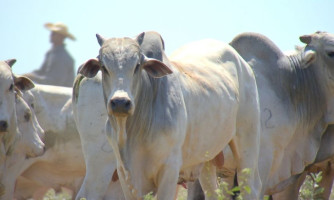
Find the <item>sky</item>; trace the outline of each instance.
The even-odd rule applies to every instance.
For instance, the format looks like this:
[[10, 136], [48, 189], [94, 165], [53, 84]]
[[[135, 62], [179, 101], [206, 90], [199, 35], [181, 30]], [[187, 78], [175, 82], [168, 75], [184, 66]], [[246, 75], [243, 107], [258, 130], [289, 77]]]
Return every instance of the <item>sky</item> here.
[[263, 34], [269, 38], [283, 51], [293, 50], [296, 45], [303, 45], [299, 40], [299, 36], [313, 33], [317, 31], [325, 31], [334, 33], [334, 0], [227, 0], [207, 0], [203, 1], [191, 0], [169, 0], [165, 1], [155, 0], [93, 0], [89, 1], [83, 0], [0, 0], [0, 60], [5, 60], [16, 57], [17, 61], [13, 68], [14, 73], [23, 74], [40, 68], [46, 53], [51, 47], [49, 40], [50, 32], [44, 27], [45, 23], [63, 22], [68, 26], [69, 30], [77, 39], [76, 41], [66, 40], [66, 47], [74, 59], [76, 68], [87, 60], [94, 57], [98, 54], [99, 46], [96, 39], [96, 32], [106, 38], [117, 37], [134, 37], [144, 31], [156, 31], [161, 34], [165, 42], [167, 56], [183, 45], [193, 41], [210, 38], [219, 40], [228, 43], [236, 36], [243, 32], [255, 32]]

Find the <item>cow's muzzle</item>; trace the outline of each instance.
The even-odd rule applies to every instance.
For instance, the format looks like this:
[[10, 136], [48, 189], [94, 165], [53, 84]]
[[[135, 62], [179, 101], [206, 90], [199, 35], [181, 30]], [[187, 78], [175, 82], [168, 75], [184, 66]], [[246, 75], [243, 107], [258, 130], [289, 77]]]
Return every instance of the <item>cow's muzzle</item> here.
[[130, 99], [126, 97], [115, 97], [111, 99], [109, 103], [109, 107], [112, 112], [113, 115], [118, 116], [122, 116], [124, 117], [132, 114], [132, 111], [133, 105]]

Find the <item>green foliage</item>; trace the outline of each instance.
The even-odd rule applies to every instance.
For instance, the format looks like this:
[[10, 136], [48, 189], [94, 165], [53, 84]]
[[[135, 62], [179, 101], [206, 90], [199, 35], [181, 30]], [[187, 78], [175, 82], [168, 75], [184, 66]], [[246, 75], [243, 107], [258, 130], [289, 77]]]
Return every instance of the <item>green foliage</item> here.
[[320, 187], [319, 184], [321, 182], [322, 178], [322, 172], [320, 172], [316, 174], [312, 173], [309, 175], [307, 175], [305, 180], [299, 192], [299, 200], [320, 200], [324, 199], [320, 196], [323, 194], [324, 190], [324, 188]]
[[57, 194], [54, 189], [52, 189], [48, 190], [48, 191], [44, 197], [43, 200], [72, 200], [72, 196], [66, 193], [61, 193]]
[[217, 195], [219, 200], [229, 199], [229, 196], [233, 195], [238, 194], [236, 198], [236, 199], [241, 200], [243, 199], [243, 194], [247, 193], [250, 194], [251, 192], [251, 188], [247, 185], [245, 185], [250, 175], [251, 171], [252, 170], [247, 168], [242, 170], [240, 175], [238, 177], [238, 186], [236, 186], [231, 189], [229, 189], [228, 184], [220, 179], [219, 177], [218, 181], [218, 190], [217, 188], [216, 193]]
[[151, 193], [146, 194], [143, 199], [146, 200], [154, 200], [153, 192], [149, 192]]

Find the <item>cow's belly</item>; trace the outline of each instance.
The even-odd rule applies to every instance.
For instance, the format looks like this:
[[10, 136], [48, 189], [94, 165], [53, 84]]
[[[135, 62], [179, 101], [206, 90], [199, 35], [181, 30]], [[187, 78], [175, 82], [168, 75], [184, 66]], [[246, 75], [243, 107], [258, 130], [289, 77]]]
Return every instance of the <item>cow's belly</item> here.
[[189, 122], [186, 138], [183, 147], [183, 167], [187, 168], [187, 167], [213, 159], [229, 142], [236, 133], [236, 117], [238, 109], [238, 103], [233, 99], [220, 99], [220, 104], [216, 101], [209, 102], [210, 100], [207, 101], [207, 107], [199, 107], [188, 112], [188, 124]]

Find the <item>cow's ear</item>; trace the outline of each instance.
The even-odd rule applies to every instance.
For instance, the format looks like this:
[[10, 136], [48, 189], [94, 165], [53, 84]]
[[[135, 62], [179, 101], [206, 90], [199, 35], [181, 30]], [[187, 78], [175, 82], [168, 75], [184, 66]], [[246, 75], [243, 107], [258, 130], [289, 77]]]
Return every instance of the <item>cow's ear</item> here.
[[26, 91], [31, 89], [35, 87], [35, 86], [32, 80], [31, 81], [28, 77], [22, 76], [14, 76], [14, 85], [21, 91]]
[[160, 61], [155, 59], [149, 58], [148, 59], [145, 55], [144, 60], [142, 66], [143, 69], [152, 77], [156, 78], [160, 78], [169, 74], [173, 73], [173, 71], [166, 65]]
[[16, 59], [10, 59], [8, 60], [4, 61], [11, 67], [16, 63]]
[[98, 59], [96, 58], [94, 58], [87, 61], [87, 62], [80, 67], [79, 72], [81, 74], [86, 77], [91, 78], [95, 76], [96, 76], [96, 75], [100, 68], [100, 63]]
[[312, 50], [307, 50], [306, 52], [305, 50], [302, 60], [302, 68], [306, 68], [310, 66], [316, 59], [316, 52]]

